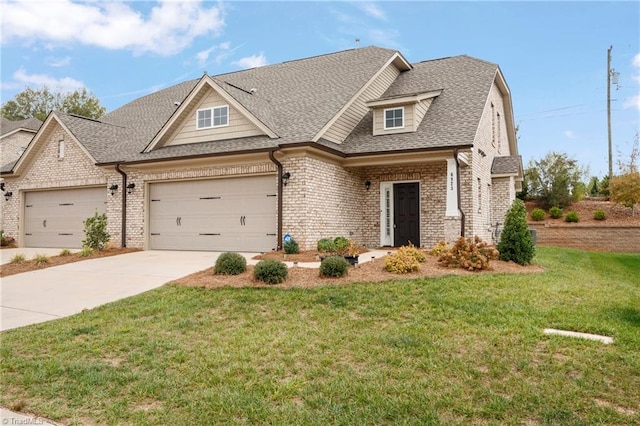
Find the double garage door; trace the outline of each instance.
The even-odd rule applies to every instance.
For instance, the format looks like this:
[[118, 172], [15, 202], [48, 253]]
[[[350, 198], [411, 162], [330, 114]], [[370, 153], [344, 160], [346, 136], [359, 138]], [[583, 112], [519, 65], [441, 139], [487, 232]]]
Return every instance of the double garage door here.
[[78, 248], [82, 246], [82, 241], [85, 237], [83, 221], [97, 213], [101, 214], [105, 212], [107, 192], [103, 186], [99, 188], [87, 188], [30, 192], [25, 193], [24, 227], [25, 231], [24, 238], [24, 246], [32, 247]]
[[263, 252], [272, 250], [277, 244], [277, 191], [276, 178], [272, 176], [259, 176], [188, 181], [150, 183], [149, 188], [149, 247], [153, 249]]

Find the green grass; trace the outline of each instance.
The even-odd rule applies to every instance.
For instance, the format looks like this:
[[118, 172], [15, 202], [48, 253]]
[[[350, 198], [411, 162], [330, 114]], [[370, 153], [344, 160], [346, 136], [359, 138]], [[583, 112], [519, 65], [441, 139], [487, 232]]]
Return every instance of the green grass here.
[[[69, 318], [2, 333], [0, 406], [32, 412], [68, 424], [385, 424], [543, 424], [547, 425], [630, 424], [640, 423], [640, 273], [640, 255], [591, 253], [581, 251], [539, 247], [536, 262], [547, 269], [542, 275], [478, 275], [306, 289], [253, 288], [204, 290], [171, 285]], [[605, 334], [615, 338], [614, 345], [542, 334], [543, 327]]]

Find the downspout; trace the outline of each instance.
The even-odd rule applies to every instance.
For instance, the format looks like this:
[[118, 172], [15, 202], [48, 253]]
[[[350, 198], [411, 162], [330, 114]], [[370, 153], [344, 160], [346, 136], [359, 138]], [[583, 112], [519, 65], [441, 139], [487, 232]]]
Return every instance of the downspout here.
[[121, 247], [124, 248], [126, 247], [126, 217], [127, 195], [127, 174], [120, 169], [120, 165], [119, 163], [115, 165], [115, 169], [122, 177], [122, 195], [121, 218]]
[[275, 158], [274, 153], [277, 150], [269, 151], [269, 159], [277, 166], [278, 182], [277, 205], [277, 213], [278, 217], [277, 230], [277, 250], [280, 250], [283, 237], [282, 233], [283, 225], [283, 183], [282, 179], [283, 171], [283, 167], [281, 163]]
[[457, 198], [458, 210], [461, 216], [461, 226], [460, 235], [465, 238], [465, 214], [462, 209], [461, 190], [461, 183], [460, 164], [458, 156], [458, 151], [457, 147], [454, 151], [454, 158], [456, 162], [457, 187]]

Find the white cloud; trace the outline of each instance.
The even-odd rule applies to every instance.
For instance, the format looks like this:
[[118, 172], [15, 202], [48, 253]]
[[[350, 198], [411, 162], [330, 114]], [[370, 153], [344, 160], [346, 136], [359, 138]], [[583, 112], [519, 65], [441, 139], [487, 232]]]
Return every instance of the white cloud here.
[[60, 79], [43, 74], [27, 74], [24, 68], [20, 67], [13, 75], [13, 78], [16, 84], [21, 84], [24, 86], [29, 86], [33, 88], [41, 88], [42, 86], [46, 86], [50, 89], [64, 93], [72, 92], [86, 87], [84, 83], [69, 77], [60, 78]]
[[632, 60], [632, 65], [635, 67], [640, 68], [640, 53], [637, 53]]
[[231, 43], [227, 41], [216, 45], [211, 46], [210, 48], [199, 52], [195, 55], [199, 66], [203, 66], [207, 64], [212, 53], [216, 52], [215, 62], [219, 64], [241, 46], [231, 49]]
[[368, 15], [377, 19], [386, 20], [386, 15], [384, 11], [382, 11], [375, 3], [362, 2], [357, 5]]
[[32, 43], [39, 41], [52, 46], [73, 43], [95, 46], [113, 50], [126, 49], [138, 54], [150, 52], [162, 55], [169, 55], [177, 53], [189, 45], [197, 37], [220, 32], [224, 26], [224, 11], [221, 5], [206, 8], [201, 1], [178, 1], [164, 0], [158, 1], [147, 16], [131, 8], [129, 4], [120, 2], [100, 2], [78, 3], [68, 0], [59, 0], [48, 2], [3, 2], [0, 23], [2, 30], [2, 45], [16, 39]]
[[630, 108], [634, 108], [640, 110], [640, 95], [636, 95], [626, 99], [625, 100], [623, 104], [623, 108], [627, 109]]
[[45, 60], [46, 64], [52, 67], [63, 67], [69, 65], [71, 62], [71, 57], [67, 56], [67, 57], [58, 58], [54, 57], [47, 57]]
[[566, 137], [570, 139], [575, 139], [576, 137], [575, 133], [574, 132], [570, 130], [567, 130], [563, 132]]
[[259, 54], [246, 57], [242, 58], [237, 61], [232, 62], [232, 64], [244, 69], [253, 68], [263, 66], [268, 64], [267, 60], [264, 54], [262, 52]]

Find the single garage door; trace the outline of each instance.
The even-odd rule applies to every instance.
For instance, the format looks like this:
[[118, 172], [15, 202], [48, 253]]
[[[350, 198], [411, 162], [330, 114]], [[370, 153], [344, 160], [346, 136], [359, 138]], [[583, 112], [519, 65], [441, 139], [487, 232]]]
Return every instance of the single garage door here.
[[45, 247], [80, 248], [85, 237], [83, 221], [97, 213], [101, 214], [105, 212], [107, 191], [103, 186], [98, 188], [87, 188], [30, 192], [25, 193], [24, 227], [25, 231], [24, 242], [25, 247]]
[[153, 183], [149, 185], [150, 219], [149, 224], [149, 245], [151, 249], [260, 252], [269, 251], [276, 247], [277, 233], [277, 195], [276, 178], [272, 176], [259, 176], [205, 180]]

